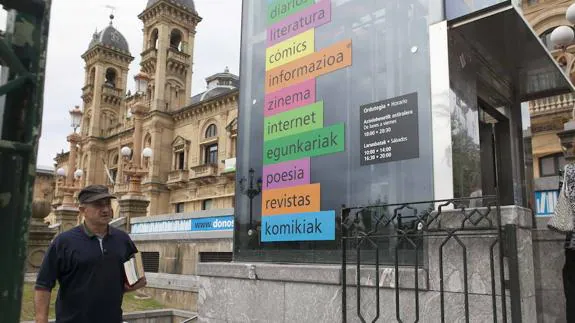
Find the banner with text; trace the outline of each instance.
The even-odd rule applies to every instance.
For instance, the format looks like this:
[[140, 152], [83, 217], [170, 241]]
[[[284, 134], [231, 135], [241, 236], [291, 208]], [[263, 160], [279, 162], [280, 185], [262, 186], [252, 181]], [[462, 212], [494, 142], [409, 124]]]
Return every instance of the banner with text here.
[[335, 240], [335, 210], [321, 211], [321, 183], [312, 183], [312, 157], [338, 153], [345, 150], [345, 123], [325, 125], [323, 120], [330, 111], [321, 98], [317, 98], [316, 87], [317, 78], [352, 65], [352, 39], [341, 40], [324, 48], [316, 49], [316, 30], [332, 21], [332, 0], [268, 0], [267, 24], [267, 47], [265, 53], [265, 92], [264, 105], [262, 193], [262, 242]]

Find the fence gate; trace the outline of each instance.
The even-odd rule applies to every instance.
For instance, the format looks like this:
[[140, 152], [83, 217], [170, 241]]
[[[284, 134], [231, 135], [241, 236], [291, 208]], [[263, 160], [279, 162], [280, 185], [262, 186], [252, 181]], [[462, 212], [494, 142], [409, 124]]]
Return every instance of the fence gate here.
[[342, 277], [342, 322], [521, 322], [516, 235], [516, 225], [502, 225], [500, 204], [496, 196], [485, 196], [478, 198], [471, 198], [420, 202], [400, 204], [344, 208], [341, 215]]

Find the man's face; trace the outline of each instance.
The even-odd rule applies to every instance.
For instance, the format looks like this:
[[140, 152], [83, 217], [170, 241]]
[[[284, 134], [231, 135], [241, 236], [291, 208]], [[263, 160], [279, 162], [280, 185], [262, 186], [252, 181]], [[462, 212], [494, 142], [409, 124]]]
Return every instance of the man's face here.
[[86, 221], [91, 224], [96, 225], [105, 225], [109, 223], [113, 218], [113, 210], [111, 206], [111, 199], [102, 199], [89, 204], [85, 204], [82, 208], [84, 215]]

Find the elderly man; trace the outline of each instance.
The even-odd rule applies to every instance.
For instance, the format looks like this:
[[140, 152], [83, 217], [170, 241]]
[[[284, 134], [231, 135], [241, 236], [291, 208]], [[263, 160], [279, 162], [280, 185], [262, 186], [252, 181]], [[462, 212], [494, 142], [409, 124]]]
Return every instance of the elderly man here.
[[57, 280], [59, 288], [56, 304], [56, 322], [61, 323], [76, 322], [89, 323], [104, 322], [111, 323], [122, 322], [122, 302], [124, 292], [131, 291], [146, 286], [145, 277], [132, 286], [127, 286], [123, 265], [137, 250], [129, 235], [108, 225], [113, 218], [113, 211], [111, 207], [111, 199], [115, 197], [109, 193], [107, 187], [100, 185], [91, 185], [82, 189], [78, 196], [80, 213], [85, 218], [82, 224], [59, 235], [54, 239], [45, 256], [36, 280], [35, 295], [36, 323], [48, 323], [48, 311], [51, 291]]

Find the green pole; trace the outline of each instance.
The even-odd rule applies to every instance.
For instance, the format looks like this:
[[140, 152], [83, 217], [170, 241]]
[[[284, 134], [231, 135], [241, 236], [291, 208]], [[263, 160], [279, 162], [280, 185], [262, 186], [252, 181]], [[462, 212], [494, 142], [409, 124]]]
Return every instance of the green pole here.
[[22, 290], [27, 252], [28, 228], [32, 210], [32, 201], [39, 136], [41, 131], [44, 79], [49, 26], [51, 0], [0, 0], [0, 2], [8, 12], [7, 24], [5, 34], [0, 37], [0, 60], [2, 64], [3, 80], [7, 80], [9, 86], [3, 88], [6, 97], [0, 98], [3, 112], [0, 116], [1, 127], [0, 152], [0, 322], [15, 323], [20, 321]]

